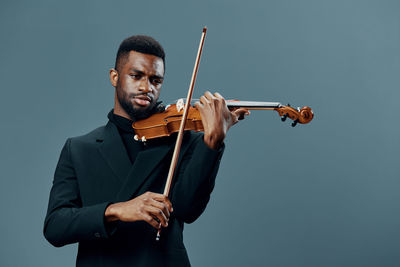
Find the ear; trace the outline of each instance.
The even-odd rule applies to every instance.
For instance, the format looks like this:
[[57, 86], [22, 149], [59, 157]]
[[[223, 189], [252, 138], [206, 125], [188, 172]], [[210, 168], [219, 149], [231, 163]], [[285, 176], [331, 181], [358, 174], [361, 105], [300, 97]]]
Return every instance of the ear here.
[[119, 77], [118, 74], [117, 69], [116, 71], [113, 67], [111, 70], [110, 68], [109, 75], [110, 81], [113, 87], [116, 87], [118, 82]]

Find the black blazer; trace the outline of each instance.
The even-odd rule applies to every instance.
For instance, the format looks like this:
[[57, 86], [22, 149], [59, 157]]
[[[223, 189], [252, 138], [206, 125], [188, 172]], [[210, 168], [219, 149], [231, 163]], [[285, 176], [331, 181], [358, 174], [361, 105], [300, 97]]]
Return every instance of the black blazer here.
[[68, 139], [62, 150], [56, 169], [44, 226], [44, 235], [49, 242], [57, 247], [72, 243], [79, 242], [77, 266], [190, 266], [182, 235], [184, 222], [190, 223], [197, 219], [204, 210], [210, 198], [223, 149], [218, 151], [208, 148], [204, 143], [202, 134], [189, 132], [185, 133], [180, 156], [170, 196], [174, 209], [167, 228], [163, 228], [160, 241], [155, 241], [156, 230], [144, 222], [125, 223], [119, 221], [107, 226], [104, 221], [104, 212], [109, 204], [129, 200], [148, 191], [162, 193], [166, 178], [176, 138], [165, 138], [148, 143], [143, 151], [139, 152], [133, 165], [131, 163], [117, 128], [111, 121], [105, 126], [101, 127], [83, 136]]

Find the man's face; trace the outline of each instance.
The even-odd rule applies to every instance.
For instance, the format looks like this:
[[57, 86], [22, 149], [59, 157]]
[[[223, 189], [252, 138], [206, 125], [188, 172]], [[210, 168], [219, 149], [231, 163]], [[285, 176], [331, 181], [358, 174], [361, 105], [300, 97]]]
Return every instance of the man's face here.
[[140, 53], [135, 51], [130, 51], [129, 55], [124, 65], [123, 61], [118, 67], [118, 71], [114, 70], [110, 70], [110, 77], [112, 84], [116, 89], [116, 104], [115, 109], [122, 108], [131, 119], [141, 119], [149, 116], [158, 99], [163, 81], [164, 71], [164, 64], [162, 59], [153, 55]]

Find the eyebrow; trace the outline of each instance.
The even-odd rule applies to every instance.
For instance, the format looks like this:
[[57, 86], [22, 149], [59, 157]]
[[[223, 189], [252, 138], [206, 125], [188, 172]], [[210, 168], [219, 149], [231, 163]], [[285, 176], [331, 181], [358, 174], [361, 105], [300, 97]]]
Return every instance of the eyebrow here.
[[[131, 69], [132, 72], [135, 72], [141, 75], [142, 75], [146, 74], [142, 71], [135, 69]], [[155, 75], [151, 75], [151, 77], [159, 79], [164, 79], [164, 78], [163, 76]]]

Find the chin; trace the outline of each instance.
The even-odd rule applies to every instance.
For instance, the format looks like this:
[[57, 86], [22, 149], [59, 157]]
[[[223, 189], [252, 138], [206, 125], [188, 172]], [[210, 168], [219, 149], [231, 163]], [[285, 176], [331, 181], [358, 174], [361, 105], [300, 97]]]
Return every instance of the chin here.
[[147, 106], [142, 106], [134, 105], [131, 107], [135, 110], [140, 111], [145, 111], [150, 110], [152, 109], [152, 105], [151, 104]]

